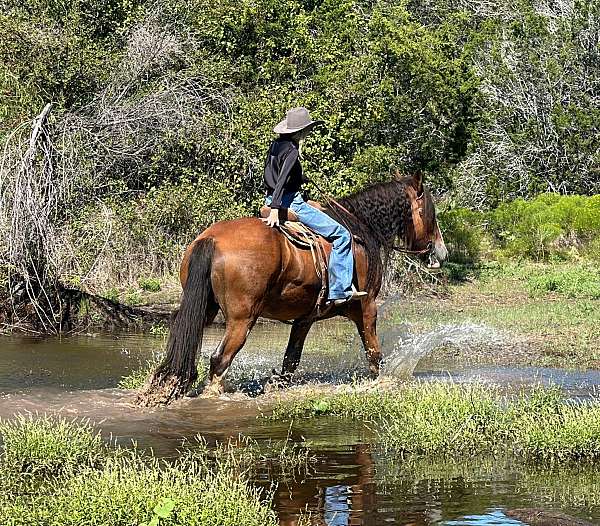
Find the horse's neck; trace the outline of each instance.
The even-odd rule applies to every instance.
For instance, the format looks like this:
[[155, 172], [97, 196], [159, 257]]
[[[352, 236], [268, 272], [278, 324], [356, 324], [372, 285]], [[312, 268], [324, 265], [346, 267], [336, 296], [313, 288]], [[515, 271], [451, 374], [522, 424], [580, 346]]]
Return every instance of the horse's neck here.
[[372, 230], [376, 233], [377, 237], [382, 245], [389, 246], [393, 244], [397, 237], [405, 238], [408, 224], [412, 220], [410, 203], [404, 192], [400, 192], [396, 199], [391, 200], [383, 204], [381, 203], [377, 204], [370, 210], [365, 218], [366, 222]]

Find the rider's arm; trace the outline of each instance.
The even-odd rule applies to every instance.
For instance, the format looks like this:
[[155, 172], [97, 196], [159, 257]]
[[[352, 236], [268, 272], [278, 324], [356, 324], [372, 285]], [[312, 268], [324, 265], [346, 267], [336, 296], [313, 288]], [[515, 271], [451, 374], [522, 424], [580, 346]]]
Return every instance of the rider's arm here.
[[293, 147], [287, 151], [279, 172], [277, 182], [272, 197], [272, 201], [270, 205], [272, 209], [278, 209], [282, 207], [282, 200], [285, 186], [289, 179], [291, 170], [298, 158], [298, 152], [297, 148]]

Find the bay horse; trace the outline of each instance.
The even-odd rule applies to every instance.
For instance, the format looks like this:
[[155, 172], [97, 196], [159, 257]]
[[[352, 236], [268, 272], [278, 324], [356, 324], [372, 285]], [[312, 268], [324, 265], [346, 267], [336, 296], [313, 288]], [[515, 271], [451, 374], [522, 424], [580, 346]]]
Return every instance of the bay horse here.
[[[354, 281], [358, 289], [367, 291], [367, 297], [339, 306], [331, 306], [315, 317], [315, 306], [321, 287], [310, 250], [296, 247], [275, 228], [267, 226], [258, 218], [245, 218], [215, 223], [200, 234], [186, 249], [180, 269], [180, 279], [183, 290], [180, 308], [173, 318], [165, 357], [138, 395], [137, 403], [141, 405], [165, 404], [186, 394], [197, 378], [196, 355], [202, 340], [204, 327], [212, 322], [220, 308], [226, 321], [225, 335], [211, 357], [207, 384], [204, 395], [217, 395], [223, 392], [223, 377], [259, 317], [283, 321], [293, 321], [281, 371], [283, 377], [292, 375], [298, 366], [305, 340], [313, 323], [318, 320], [340, 315], [350, 319], [355, 323], [363, 343], [371, 375], [378, 376], [381, 359], [381, 351], [376, 332], [377, 307], [376, 302], [383, 278], [383, 264], [397, 239], [401, 240], [405, 251], [414, 253], [428, 264], [437, 266], [447, 258], [447, 251], [437, 223], [433, 199], [423, 184], [421, 175], [402, 177], [398, 175], [392, 181], [375, 185], [333, 203], [325, 211], [348, 228], [355, 237], [354, 248], [355, 264]], [[330, 243], [324, 243], [327, 255], [331, 248]]]

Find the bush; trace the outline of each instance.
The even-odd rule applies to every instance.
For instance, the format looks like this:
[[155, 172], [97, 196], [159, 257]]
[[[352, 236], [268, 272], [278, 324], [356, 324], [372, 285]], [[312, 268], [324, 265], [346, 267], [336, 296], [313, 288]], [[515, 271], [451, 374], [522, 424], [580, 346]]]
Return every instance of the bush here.
[[500, 253], [512, 257], [523, 257], [538, 260], [547, 260], [553, 256], [568, 259], [584, 255], [586, 245], [596, 242], [600, 235], [600, 196], [563, 196], [556, 194], [542, 194], [529, 201], [518, 199], [512, 202], [503, 204], [488, 214], [490, 221], [490, 232], [500, 247]]
[[[76, 219], [70, 223], [66, 238], [68, 250], [75, 253], [78, 265], [96, 287], [113, 291], [115, 285], [138, 285], [145, 290], [155, 291], [160, 289], [160, 282], [154, 278], [138, 279], [140, 275], [163, 275], [175, 272], [180, 261], [182, 250], [205, 228], [213, 222], [250, 214], [243, 206], [235, 201], [233, 195], [225, 186], [218, 183], [211, 184], [202, 178], [193, 182], [167, 183], [150, 190], [143, 197], [111, 199], [84, 208]], [[140, 299], [134, 291], [128, 291], [130, 304], [139, 303]]]
[[535, 273], [527, 279], [526, 285], [530, 294], [537, 294], [551, 292], [556, 292], [572, 298], [583, 298], [600, 299], [600, 271], [593, 269], [577, 268], [575, 269], [563, 269], [540, 272]]
[[444, 240], [449, 252], [449, 261], [456, 263], [476, 263], [483, 256], [485, 233], [485, 217], [482, 213], [462, 208], [456, 208], [444, 211], [438, 214], [438, 219], [440, 228], [443, 234]]
[[448, 249], [450, 262], [471, 264], [485, 258], [523, 258], [537, 261], [590, 259], [600, 261], [600, 196], [564, 196], [556, 194], [542, 194], [531, 200], [517, 199], [488, 212], [481, 212], [460, 208], [439, 212], [439, 223]]
[[160, 279], [156, 278], [140, 278], [138, 281], [140, 288], [148, 292], [159, 292], [161, 289]]

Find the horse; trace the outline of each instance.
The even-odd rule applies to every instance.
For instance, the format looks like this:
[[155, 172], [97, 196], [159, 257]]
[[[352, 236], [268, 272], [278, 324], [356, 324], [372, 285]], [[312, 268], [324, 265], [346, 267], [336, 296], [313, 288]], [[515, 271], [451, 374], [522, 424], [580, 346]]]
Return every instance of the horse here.
[[[385, 261], [399, 238], [403, 243], [402, 250], [414, 254], [430, 266], [439, 266], [448, 256], [438, 224], [432, 196], [425, 187], [421, 175], [397, 176], [392, 181], [377, 184], [338, 201], [333, 200], [324, 210], [348, 229], [354, 237], [354, 282], [359, 290], [365, 290], [368, 294], [364, 298], [341, 305], [327, 307], [318, 314], [314, 308], [322, 286], [310, 250], [294, 246], [278, 229], [267, 226], [261, 219], [249, 217], [215, 223], [200, 234], [186, 249], [180, 269], [180, 279], [183, 290], [180, 307], [172, 319], [165, 358], [149, 378], [137, 397], [138, 405], [166, 404], [186, 394], [197, 378], [196, 355], [202, 340], [204, 327], [213, 322], [219, 310], [223, 313], [226, 325], [223, 338], [211, 357], [207, 384], [203, 394], [217, 396], [223, 392], [223, 378], [259, 317], [291, 322], [289, 341], [283, 359], [281, 377], [290, 378], [298, 367], [306, 337], [315, 321], [341, 315], [353, 321], [361, 338], [372, 377], [378, 376], [381, 362], [381, 350], [376, 331], [377, 308], [376, 299], [381, 287]], [[331, 244], [323, 242], [326, 254], [330, 254]]]

